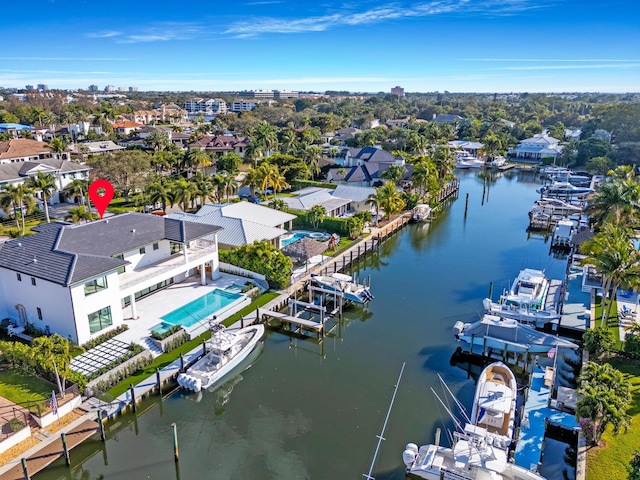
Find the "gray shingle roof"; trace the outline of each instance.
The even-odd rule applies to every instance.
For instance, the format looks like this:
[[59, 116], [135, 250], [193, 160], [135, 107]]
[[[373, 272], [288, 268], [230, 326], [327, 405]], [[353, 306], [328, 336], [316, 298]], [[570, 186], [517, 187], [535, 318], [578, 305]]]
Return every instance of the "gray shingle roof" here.
[[12, 270], [66, 286], [71, 285], [113, 270], [128, 263], [113, 256], [165, 239], [180, 242], [187, 242], [216, 232], [220, 228], [215, 226], [189, 223], [178, 220], [137, 213], [127, 213], [99, 221], [78, 225], [73, 225], [59, 222], [36, 227], [37, 234], [6, 242], [0, 246], [0, 266]]

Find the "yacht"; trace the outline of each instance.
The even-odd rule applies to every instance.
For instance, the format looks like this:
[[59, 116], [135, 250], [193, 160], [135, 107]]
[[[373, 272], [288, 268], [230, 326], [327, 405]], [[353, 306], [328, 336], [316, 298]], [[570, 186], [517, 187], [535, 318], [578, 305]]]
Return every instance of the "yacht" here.
[[505, 157], [497, 154], [489, 164], [493, 167], [501, 167], [505, 165], [506, 161]]
[[508, 351], [513, 352], [540, 354], [544, 354], [559, 346], [578, 349], [578, 345], [559, 337], [536, 330], [533, 326], [521, 323], [514, 319], [509, 319], [494, 315], [486, 314], [480, 320], [470, 323], [456, 322], [453, 328], [453, 332], [457, 339], [469, 346], [469, 350], [481, 351], [485, 349], [492, 349], [497, 352], [503, 352], [505, 345], [508, 345]]
[[535, 202], [533, 207], [532, 212], [537, 213], [543, 213], [553, 215], [577, 215], [582, 213], [582, 207], [560, 199], [543, 197]]
[[555, 182], [544, 186], [537, 190], [540, 193], [547, 196], [558, 196], [567, 197], [576, 196], [578, 197], [587, 195], [594, 192], [591, 188], [585, 187], [578, 187], [568, 182]]
[[483, 301], [483, 305], [487, 313], [513, 319], [525, 323], [533, 324], [537, 327], [541, 327], [550, 322], [560, 318], [560, 293], [562, 284], [561, 280], [549, 280], [542, 270], [528, 269], [522, 270], [515, 279], [510, 289], [502, 294], [497, 303], [488, 298]]
[[374, 299], [369, 287], [359, 283], [351, 276], [339, 273], [334, 273], [331, 275], [311, 275], [311, 281], [325, 290], [338, 292], [342, 294], [346, 300], [349, 300], [355, 303], [363, 304]]
[[418, 204], [413, 208], [412, 213], [412, 220], [415, 222], [421, 222], [426, 220], [429, 218], [431, 211], [431, 207], [426, 204]]
[[210, 324], [211, 338], [205, 345], [207, 353], [185, 372], [178, 375], [177, 382], [183, 388], [197, 392], [212, 387], [243, 361], [256, 347], [264, 334], [265, 327], [261, 324], [252, 325], [235, 331], [229, 330], [217, 323]]

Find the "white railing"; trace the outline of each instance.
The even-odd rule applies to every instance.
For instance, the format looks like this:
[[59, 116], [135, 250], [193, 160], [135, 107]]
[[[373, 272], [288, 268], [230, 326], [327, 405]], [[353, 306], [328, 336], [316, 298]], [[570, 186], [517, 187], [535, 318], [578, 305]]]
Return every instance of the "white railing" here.
[[265, 290], [269, 289], [268, 283], [266, 279], [265, 275], [260, 274], [234, 265], [222, 262], [219, 262], [219, 270], [224, 273], [228, 273], [236, 275], [253, 279], [259, 286]]

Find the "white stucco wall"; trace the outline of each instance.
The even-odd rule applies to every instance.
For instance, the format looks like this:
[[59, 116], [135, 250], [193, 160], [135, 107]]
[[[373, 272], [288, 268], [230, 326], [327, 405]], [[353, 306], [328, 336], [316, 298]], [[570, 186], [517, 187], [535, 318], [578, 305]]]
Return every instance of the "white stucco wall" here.
[[[85, 296], [84, 289], [84, 283], [73, 286], [69, 288], [73, 301], [73, 305], [77, 334], [77, 343], [81, 344], [85, 343], [94, 337], [98, 336], [107, 331], [122, 324], [124, 319], [121, 304], [121, 298], [117, 273], [113, 272], [107, 275], [107, 289]], [[100, 331], [91, 334], [88, 319], [89, 314], [93, 313], [106, 307], [111, 306], [112, 325]]]
[[[26, 312], [27, 320], [35, 325], [38, 329], [45, 330], [47, 325], [53, 333], [58, 333], [66, 338], [70, 338], [76, 341], [76, 332], [74, 322], [74, 316], [69, 289], [60, 285], [37, 278], [35, 287], [31, 282], [31, 275], [21, 274], [22, 281], [18, 281], [16, 272], [0, 267], [0, 314], [3, 318], [7, 317], [18, 324], [19, 314], [16, 305], [20, 304], [24, 306]], [[41, 310], [43, 319], [39, 320], [37, 313], [38, 306]]]

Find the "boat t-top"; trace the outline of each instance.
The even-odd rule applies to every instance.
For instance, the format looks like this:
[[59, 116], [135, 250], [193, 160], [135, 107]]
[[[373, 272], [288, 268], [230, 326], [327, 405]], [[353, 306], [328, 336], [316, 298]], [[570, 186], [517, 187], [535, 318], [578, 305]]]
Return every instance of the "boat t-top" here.
[[331, 275], [311, 275], [311, 281], [320, 287], [331, 292], [336, 292], [342, 294], [346, 300], [362, 304], [374, 299], [369, 287], [363, 284], [359, 284], [355, 279], [348, 275], [339, 273], [334, 273]]

